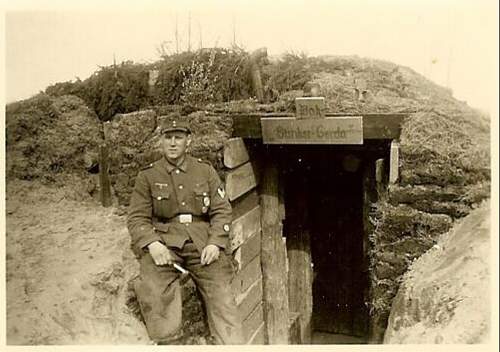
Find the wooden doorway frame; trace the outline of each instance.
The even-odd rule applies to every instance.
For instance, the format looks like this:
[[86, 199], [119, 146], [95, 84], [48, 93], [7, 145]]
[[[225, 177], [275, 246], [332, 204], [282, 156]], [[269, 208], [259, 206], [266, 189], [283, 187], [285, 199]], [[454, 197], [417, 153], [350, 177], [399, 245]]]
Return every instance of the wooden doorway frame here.
[[[283, 226], [284, 206], [280, 191], [279, 169], [268, 153], [260, 154], [261, 160], [254, 160], [253, 166], [259, 175], [259, 182], [262, 236], [260, 257], [262, 274], [262, 299], [265, 343], [272, 344], [310, 343], [310, 324], [312, 313], [312, 284], [311, 259], [307, 252], [308, 233], [288, 239], [288, 246], [283, 241]], [[364, 183], [370, 182], [367, 178], [375, 181], [377, 191], [375, 195], [365, 194], [364, 212], [369, 203], [377, 201], [388, 182], [395, 183], [398, 177], [398, 168], [399, 140], [402, 123], [408, 114], [362, 114], [363, 118], [363, 140], [390, 140], [390, 147], [388, 155], [365, 170]], [[283, 113], [263, 114], [233, 114], [233, 137], [255, 144], [262, 144], [262, 132], [260, 120], [271, 117], [291, 117], [290, 114]], [[344, 116], [355, 116], [346, 114], [336, 114], [326, 113], [327, 117]], [[297, 251], [290, 251], [287, 256], [287, 247], [300, 249]], [[307, 253], [299, 253], [301, 248]], [[366, 226], [364, 231], [371, 231]]]

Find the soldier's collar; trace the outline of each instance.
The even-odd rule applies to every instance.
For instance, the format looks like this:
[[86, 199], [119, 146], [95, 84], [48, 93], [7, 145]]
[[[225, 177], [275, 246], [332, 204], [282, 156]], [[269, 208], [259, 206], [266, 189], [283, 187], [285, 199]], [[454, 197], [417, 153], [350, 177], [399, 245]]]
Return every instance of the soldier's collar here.
[[179, 169], [184, 172], [188, 171], [187, 170], [188, 164], [188, 157], [187, 154], [184, 158], [184, 159], [180, 165], [175, 165], [169, 162], [167, 158], [165, 156], [163, 159], [165, 167], [166, 168], [168, 173], [170, 173], [175, 170], [178, 169]]

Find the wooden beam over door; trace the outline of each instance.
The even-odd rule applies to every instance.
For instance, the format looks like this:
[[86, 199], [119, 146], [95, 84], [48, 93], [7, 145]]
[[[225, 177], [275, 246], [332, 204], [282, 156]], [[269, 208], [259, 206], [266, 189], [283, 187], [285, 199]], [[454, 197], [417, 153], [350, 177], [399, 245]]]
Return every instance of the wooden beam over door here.
[[[361, 114], [363, 118], [363, 139], [399, 139], [401, 132], [401, 126], [405, 118], [409, 114]], [[272, 113], [274, 114], [232, 114], [233, 120], [233, 136], [245, 138], [262, 139], [262, 132], [260, 118], [277, 117], [293, 117], [289, 114]], [[325, 117], [359, 116], [360, 114], [338, 114], [326, 113]]]

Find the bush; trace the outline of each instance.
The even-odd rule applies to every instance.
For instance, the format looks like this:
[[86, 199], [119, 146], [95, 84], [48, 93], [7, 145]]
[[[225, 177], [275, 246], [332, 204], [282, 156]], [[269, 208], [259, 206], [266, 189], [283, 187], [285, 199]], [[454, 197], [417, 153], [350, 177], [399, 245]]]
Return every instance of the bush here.
[[[252, 98], [254, 94], [251, 75], [251, 66], [250, 55], [244, 50], [238, 47], [230, 48], [213, 48], [162, 56], [162, 59], [152, 64], [136, 64], [130, 61], [101, 68], [84, 81], [79, 80], [57, 83], [46, 88], [45, 93], [51, 96], [76, 95], [85, 101], [87, 105], [95, 111], [101, 121], [109, 121], [116, 113], [127, 113], [151, 107], [155, 105], [176, 104], [189, 107], [194, 111], [210, 103], [219, 103]], [[273, 94], [268, 94], [268, 100], [275, 101], [281, 93], [291, 90], [299, 90], [312, 78], [311, 67], [311, 60], [304, 55], [288, 54], [275, 63], [267, 64], [264, 59], [259, 63], [264, 90]], [[153, 87], [149, 87], [149, 75], [151, 70], [157, 70], [158, 76]]]
[[[275, 99], [277, 95], [287, 91], [298, 90], [302, 90], [305, 84], [312, 79], [311, 64], [312, 61], [304, 54], [287, 53], [280, 59], [276, 62], [266, 66], [263, 68], [262, 77], [264, 88], [268, 96], [272, 96], [271, 101]], [[270, 92], [276, 92], [273, 94]]]
[[166, 56], [154, 66], [158, 69], [159, 75], [154, 90], [154, 100], [156, 104], [182, 104], [196, 106], [202, 106], [208, 103], [216, 103], [249, 98], [252, 93], [249, 65], [249, 55], [242, 49], [235, 47], [231, 49], [218, 48], [202, 49], [195, 52], [187, 52]]
[[55, 98], [42, 93], [26, 100], [7, 105], [6, 112], [7, 139], [6, 152], [6, 177], [31, 180], [37, 178], [47, 181], [55, 181], [55, 175], [66, 174], [83, 174], [88, 166], [87, 160], [93, 159], [97, 152], [97, 147], [101, 141], [100, 127], [98, 119], [92, 111], [86, 107], [82, 100], [73, 96], [63, 96]]
[[51, 85], [45, 90], [46, 94], [57, 97], [64, 95], [71, 94], [75, 95], [83, 99], [87, 105], [95, 111], [101, 121], [109, 121], [116, 113], [126, 113], [135, 111], [149, 104], [148, 87], [149, 70], [148, 66], [127, 61], [117, 65], [102, 67], [91, 76], [83, 82], [78, 79], [75, 83], [70, 81]]

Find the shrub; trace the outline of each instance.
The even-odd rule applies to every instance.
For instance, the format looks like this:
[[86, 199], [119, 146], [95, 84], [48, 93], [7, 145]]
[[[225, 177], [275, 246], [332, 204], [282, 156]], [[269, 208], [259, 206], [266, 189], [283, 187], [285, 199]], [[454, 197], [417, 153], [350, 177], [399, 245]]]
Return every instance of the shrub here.
[[89, 107], [95, 111], [101, 121], [109, 121], [116, 113], [126, 113], [134, 111], [148, 105], [149, 101], [148, 90], [148, 66], [127, 61], [117, 65], [102, 67], [86, 80], [82, 81], [57, 83], [47, 88], [45, 92], [48, 94], [56, 97], [68, 94], [73, 94], [83, 99]]
[[202, 106], [208, 103], [215, 103], [249, 98], [252, 93], [249, 66], [249, 55], [242, 49], [235, 47], [231, 49], [218, 48], [202, 49], [197, 51], [163, 56], [162, 60], [154, 66], [158, 69], [159, 75], [154, 90], [154, 103], [159, 104], [182, 104], [196, 106]]

